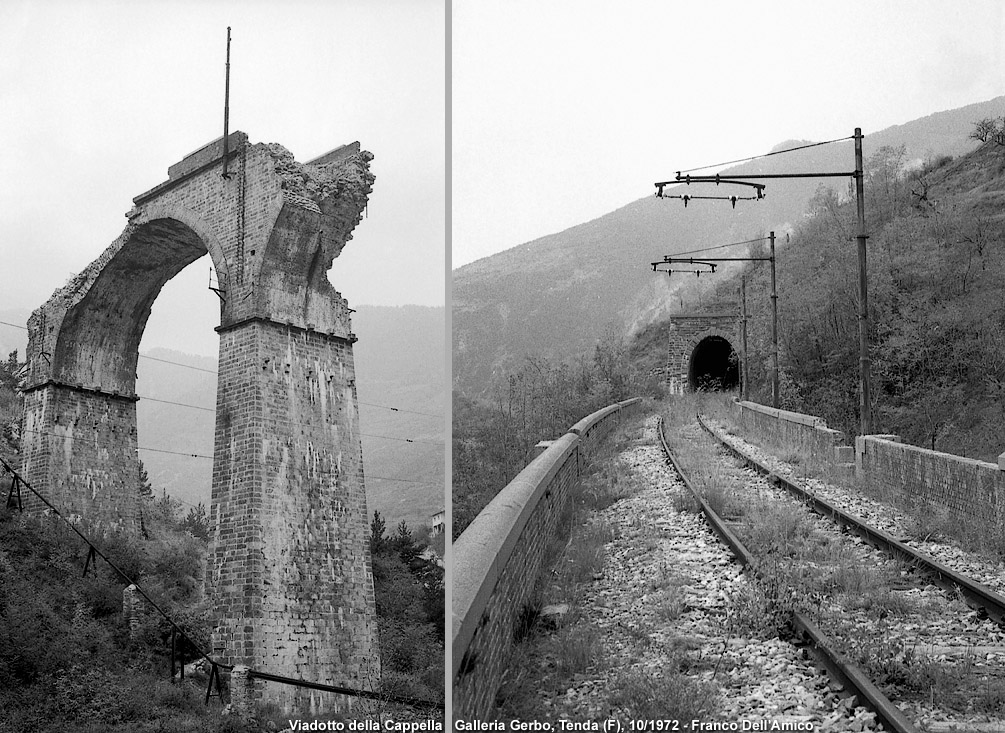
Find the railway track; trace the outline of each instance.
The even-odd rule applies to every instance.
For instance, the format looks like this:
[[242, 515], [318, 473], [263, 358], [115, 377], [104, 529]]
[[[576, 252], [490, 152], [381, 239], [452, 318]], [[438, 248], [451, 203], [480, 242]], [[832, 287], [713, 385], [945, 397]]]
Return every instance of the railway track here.
[[[1004, 638], [998, 624], [1005, 618], [1005, 597], [905, 544], [894, 536], [829, 503], [727, 443], [699, 418], [702, 430], [678, 429], [673, 440], [667, 441], [662, 420], [657, 431], [664, 450], [712, 527], [742, 564], [749, 566], [787, 608], [796, 637], [807, 646], [842, 687], [874, 712], [883, 729], [897, 731], [980, 731], [1005, 730], [1000, 710], [1005, 701], [1000, 665], [993, 660]], [[669, 443], [682, 441], [729, 453], [742, 463], [731, 467], [724, 455], [684, 465]], [[698, 487], [688, 474], [711, 475]], [[796, 526], [800, 545], [785, 534]], [[728, 485], [733, 501], [725, 501], [721, 485]], [[764, 537], [766, 526], [779, 536]], [[955, 678], [959, 690], [949, 692]], [[929, 700], [923, 700], [927, 684]]]
[[[606, 498], [585, 515], [550, 570], [540, 579], [543, 603], [564, 605], [565, 616], [537, 628], [518, 646], [497, 699], [499, 720], [539, 720], [580, 722], [616, 719], [628, 730], [740, 730], [813, 730], [819, 733], [877, 730], [876, 716], [847, 695], [797, 646], [764, 626], [760, 607], [751, 609], [745, 602], [755, 592], [754, 584], [702, 518], [694, 512], [679, 478], [668, 469], [656, 435], [655, 414], [628, 426], [616, 454], [584, 481], [584, 494]], [[590, 563], [585, 575], [581, 569], [599, 543], [603, 549], [602, 565]], [[576, 536], [597, 540], [583, 546]]]
[[882, 529], [872, 526], [777, 472], [719, 436], [701, 416], [696, 415], [697, 422], [721, 447], [771, 483], [785, 490], [818, 514], [829, 518], [841, 526], [857, 534], [874, 547], [906, 562], [915, 570], [926, 575], [937, 586], [948, 592], [961, 594], [970, 606], [993, 619], [1000, 625], [1005, 624], [1005, 598], [985, 585], [953, 569], [924, 553], [910, 546]]

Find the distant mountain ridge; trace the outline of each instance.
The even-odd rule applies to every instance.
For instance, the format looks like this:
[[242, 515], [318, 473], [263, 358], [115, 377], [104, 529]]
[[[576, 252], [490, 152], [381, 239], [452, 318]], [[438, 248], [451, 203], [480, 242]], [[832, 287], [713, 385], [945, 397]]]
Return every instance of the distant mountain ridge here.
[[[803, 217], [808, 201], [820, 185], [829, 185], [845, 193], [850, 178], [769, 180], [763, 201], [739, 201], [734, 209], [722, 201], [692, 201], [686, 209], [681, 201], [647, 196], [596, 219], [538, 239], [464, 266], [453, 272], [453, 386], [466, 394], [478, 395], [531, 354], [561, 360], [590, 353], [600, 335], [611, 332], [627, 335], [679, 309], [684, 294], [694, 292], [695, 280], [654, 275], [649, 264], [665, 255], [764, 236], [773, 229], [780, 237]], [[866, 160], [883, 146], [905, 146], [907, 159], [915, 164], [935, 156], [965, 154], [977, 145], [968, 136], [976, 120], [1005, 114], [1005, 96], [933, 115], [873, 133], [865, 132], [864, 151]], [[722, 171], [737, 174], [796, 172], [853, 171], [853, 144], [849, 141], [754, 160]], [[711, 194], [710, 186], [667, 188], [667, 194]], [[803, 141], [792, 141], [773, 148], [790, 147]]]

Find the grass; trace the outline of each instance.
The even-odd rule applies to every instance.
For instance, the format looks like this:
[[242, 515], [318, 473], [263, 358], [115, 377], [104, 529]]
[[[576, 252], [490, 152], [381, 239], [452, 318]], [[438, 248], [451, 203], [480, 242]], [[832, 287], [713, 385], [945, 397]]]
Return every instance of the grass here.
[[605, 545], [614, 539], [614, 532], [608, 525], [597, 523], [578, 525], [573, 531], [572, 537], [555, 571], [559, 579], [559, 584], [567, 593], [570, 588], [592, 580], [601, 572], [605, 557]]
[[[564, 510], [535, 584], [532, 600], [525, 610], [514, 647], [496, 701], [499, 719], [551, 720], [557, 711], [543, 705], [543, 693], [556, 694], [572, 685], [576, 676], [601, 666], [604, 658], [602, 632], [584, 617], [579, 608], [586, 587], [602, 573], [606, 555], [605, 546], [616, 538], [613, 527], [593, 517], [618, 501], [638, 491], [639, 485], [629, 466], [616, 459], [617, 454], [642, 437], [643, 429], [639, 420], [631, 420], [617, 429], [594, 456], [579, 490]], [[555, 628], [546, 628], [538, 621], [540, 609], [547, 604], [567, 603], [570, 608]], [[639, 546], [650, 547], [642, 537]]]
[[759, 556], [774, 555], [791, 556], [801, 549], [805, 550], [813, 530], [812, 523], [802, 508], [789, 504], [761, 500], [754, 503], [745, 513], [744, 542], [752, 553]]
[[607, 460], [601, 463], [594, 463], [595, 468], [584, 480], [581, 490], [575, 497], [576, 505], [584, 511], [600, 512], [621, 499], [638, 492], [638, 480], [623, 462], [615, 460]]
[[933, 541], [953, 544], [964, 550], [984, 556], [996, 562], [1005, 562], [1005, 524], [997, 517], [959, 517], [947, 508], [909, 494], [895, 490], [884, 483], [859, 479], [854, 484], [854, 489], [875, 500], [893, 507], [904, 513], [907, 519], [906, 536], [921, 541]]
[[686, 601], [684, 595], [678, 590], [665, 592], [655, 603], [655, 615], [658, 621], [667, 624], [677, 620], [686, 611], [687, 607]]
[[555, 669], [558, 676], [564, 679], [585, 671], [591, 666], [601, 664], [603, 657], [602, 651], [603, 647], [600, 632], [592, 625], [587, 622], [563, 628], [548, 640], [547, 646], [554, 658]]
[[688, 676], [679, 669], [680, 659], [668, 658], [660, 670], [628, 669], [616, 678], [608, 695], [609, 706], [620, 710], [631, 719], [658, 720], [681, 720], [708, 719], [717, 706], [717, 693], [714, 685], [697, 681]]
[[[689, 463], [701, 467], [692, 471], [705, 494], [729, 511], [729, 499], [749, 501], [740, 534], [750, 550], [763, 558], [758, 567], [760, 575], [729, 596], [723, 625], [725, 633], [742, 637], [768, 638], [784, 634], [791, 609], [806, 611], [878, 684], [900, 697], [917, 699], [956, 712], [999, 714], [1005, 702], [1005, 680], [1001, 680], [969, 655], [945, 660], [923, 655], [892, 633], [891, 623], [909, 616], [923, 624], [925, 617], [949, 612], [944, 601], [924, 601], [894, 590], [901, 574], [895, 563], [880, 567], [864, 566], [856, 551], [845, 549], [839, 540], [814, 530], [813, 523], [796, 507], [759, 501], [738, 490], [730, 490], [729, 476], [708, 467], [711, 459], [688, 447], [693, 456], [683, 458], [686, 471]], [[963, 548], [1005, 559], [1005, 524], [990, 516], [986, 521], [963, 521], [945, 509], [884, 487], [858, 484], [859, 490], [878, 500], [898, 507], [910, 516], [909, 535], [922, 540], [953, 537]], [[781, 450], [780, 458], [793, 466], [797, 475], [813, 475], [833, 485], [847, 484], [797, 450]], [[686, 443], [690, 416], [667, 422], [670, 441]], [[729, 410], [714, 407], [714, 399], [704, 396], [705, 411], [724, 421]], [[686, 507], [690, 502], [680, 498], [678, 505]], [[734, 425], [728, 430], [741, 435]]]
[[912, 496], [882, 483], [848, 478], [842, 474], [835, 472], [831, 465], [797, 448], [767, 443], [756, 436], [746, 435], [734, 421], [728, 397], [707, 394], [695, 401], [694, 407], [722, 423], [728, 434], [738, 436], [751, 443], [773, 452], [782, 460], [793, 467], [795, 478], [814, 478], [829, 484], [860, 492], [880, 502], [895, 507], [909, 516], [908, 535], [922, 541], [951, 541], [966, 550], [989, 556], [1000, 562], [1005, 561], [1005, 524], [999, 517], [965, 518], [955, 516], [945, 507]]

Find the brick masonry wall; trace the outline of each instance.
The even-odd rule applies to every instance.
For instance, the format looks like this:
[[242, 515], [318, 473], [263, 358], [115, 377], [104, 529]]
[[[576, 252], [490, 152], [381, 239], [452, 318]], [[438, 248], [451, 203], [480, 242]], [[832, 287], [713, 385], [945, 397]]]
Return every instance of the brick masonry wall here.
[[689, 390], [691, 359], [698, 344], [704, 339], [710, 336], [719, 336], [727, 340], [738, 354], [741, 349], [738, 328], [739, 316], [734, 314], [701, 314], [673, 316], [668, 319], [671, 325], [669, 330], [666, 373], [666, 381], [671, 392], [676, 393], [683, 393]]
[[856, 472], [862, 479], [880, 487], [941, 506], [958, 518], [976, 520], [982, 523], [1003, 521], [1005, 497], [1005, 473], [994, 464], [921, 448], [874, 436], [856, 438]]
[[837, 460], [836, 447], [845, 446], [845, 438], [842, 432], [827, 428], [825, 421], [821, 418], [768, 407], [748, 401], [730, 402], [730, 413], [736, 422], [747, 435], [754, 436], [764, 445], [779, 450], [797, 449], [811, 456], [814, 461], [825, 463], [833, 463]]
[[[26, 481], [70, 520], [84, 518], [98, 532], [114, 529], [132, 530], [137, 526], [139, 514], [138, 472], [135, 401], [127, 398], [50, 385], [25, 394], [25, 419], [22, 430], [23, 462], [29, 468], [23, 475]], [[24, 509], [30, 513], [41, 513], [48, 510], [31, 492], [22, 491]]]
[[621, 422], [630, 410], [641, 404], [641, 398], [633, 398], [610, 406], [588, 416], [574, 425], [569, 432], [579, 435], [581, 459], [588, 463], [603, 442]]
[[[326, 274], [362, 216], [374, 179], [368, 168], [372, 156], [355, 143], [302, 165], [280, 144], [249, 144], [243, 132], [230, 137], [229, 178], [222, 177], [222, 139], [208, 144], [169, 169], [169, 180], [135, 198], [124, 232], [96, 260], [32, 314], [29, 323], [24, 473], [33, 486], [102, 522], [117, 508], [122, 524], [135, 523], [134, 497], [138, 477], [134, 393], [137, 350], [152, 305], [165, 281], [208, 251], [221, 287], [221, 351], [211, 514], [216, 524], [207, 583], [217, 613], [214, 643], [225, 662], [239, 661], [276, 674], [362, 688], [375, 687], [379, 677], [373, 596], [348, 304], [331, 285]], [[267, 696], [285, 707], [298, 693], [270, 684]], [[323, 709], [327, 701], [307, 692], [310, 710]]]
[[576, 424], [575, 430], [555, 441], [502, 490], [462, 534], [453, 546], [453, 707], [455, 719], [488, 720], [495, 703], [495, 697], [510, 654], [518, 619], [530, 599], [541, 564], [569, 497], [579, 486], [585, 448], [594, 448], [640, 400], [631, 400], [601, 410]]
[[[212, 518], [215, 529], [211, 551], [208, 590], [215, 603], [217, 623], [213, 647], [222, 661], [285, 676], [362, 689], [375, 689], [380, 677], [363, 474], [351, 343], [347, 340], [271, 322], [254, 321], [222, 332]], [[305, 704], [310, 693], [271, 683], [257, 689], [267, 700], [284, 706]], [[315, 709], [337, 706], [337, 697], [326, 700], [313, 693]]]
[[[185, 173], [135, 198], [125, 230], [103, 253], [33, 313], [29, 320], [26, 381], [29, 390], [53, 382], [98, 393], [134, 395], [138, 346], [152, 305], [164, 284], [187, 265], [208, 251], [225, 295], [220, 322], [228, 326], [259, 316], [347, 338], [352, 334], [348, 305], [327, 280], [326, 271], [347, 240], [363, 209], [374, 177], [368, 173], [369, 153], [355, 151], [339, 164], [300, 166], [281, 145], [249, 144], [243, 132], [231, 135], [236, 153], [228, 180], [220, 177], [221, 162], [200, 169], [208, 150], [221, 148], [218, 140], [171, 169]], [[299, 189], [315, 173], [313, 194], [318, 202], [306, 198]]]
[[[959, 518], [984, 522], [1005, 520], [1005, 473], [994, 464], [903, 444], [887, 437], [870, 435], [855, 438], [855, 474], [857, 478], [885, 491], [907, 495], [944, 508]], [[759, 442], [766, 447], [777, 450], [799, 449], [821, 463], [840, 463], [851, 449], [844, 445], [843, 433], [827, 428], [821, 418], [770, 408], [750, 402], [735, 402], [730, 405], [731, 415], [745, 434], [758, 437]]]

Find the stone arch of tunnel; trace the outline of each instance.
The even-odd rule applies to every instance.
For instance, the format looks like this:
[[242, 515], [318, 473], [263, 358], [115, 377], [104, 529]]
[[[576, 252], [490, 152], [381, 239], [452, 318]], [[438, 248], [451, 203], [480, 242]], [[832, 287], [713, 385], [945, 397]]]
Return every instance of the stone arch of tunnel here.
[[[108, 249], [29, 317], [22, 468], [27, 481], [67, 516], [83, 518], [94, 532], [137, 529], [139, 504], [135, 385], [139, 343], [154, 300], [168, 280], [208, 251], [222, 290], [215, 444], [210, 515], [212, 530], [205, 586], [214, 614], [213, 655], [220, 662], [336, 686], [371, 690], [380, 677], [352, 344], [349, 304], [331, 286], [326, 274], [362, 216], [374, 179], [368, 168], [372, 156], [353, 142], [302, 165], [281, 145], [250, 144], [243, 132], [207, 145], [169, 168], [167, 181], [134, 199], [125, 231]], [[288, 709], [307, 700], [317, 709], [338, 707], [342, 700], [272, 684], [255, 693]], [[221, 176], [225, 157], [232, 174]], [[39, 501], [28, 511], [43, 511]]]
[[710, 335], [702, 339], [695, 347], [691, 354], [688, 372], [688, 386], [690, 391], [725, 391], [738, 389], [740, 384], [740, 365], [739, 358], [734, 348], [726, 338], [716, 335]]
[[675, 315], [668, 318], [668, 334], [666, 380], [671, 392], [680, 393], [721, 385], [725, 390], [739, 387], [740, 363], [731, 344], [738, 343], [737, 333], [739, 319], [735, 312], [705, 313]]

